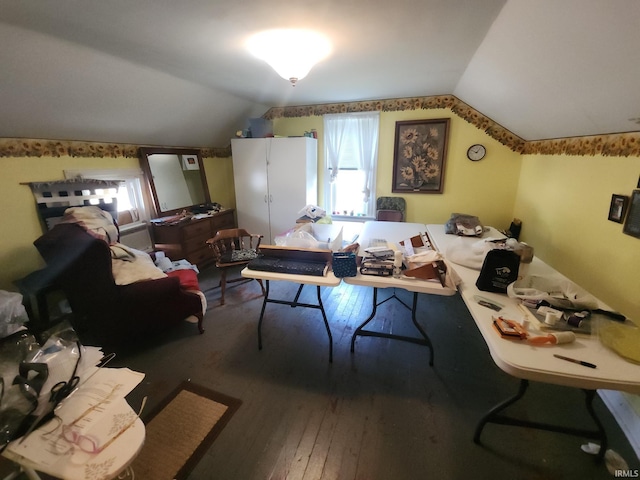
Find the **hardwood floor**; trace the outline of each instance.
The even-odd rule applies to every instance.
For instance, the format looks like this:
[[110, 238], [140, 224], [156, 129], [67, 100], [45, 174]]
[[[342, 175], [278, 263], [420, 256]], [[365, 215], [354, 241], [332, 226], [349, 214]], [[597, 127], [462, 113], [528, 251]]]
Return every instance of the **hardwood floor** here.
[[[418, 479], [585, 479], [612, 478], [604, 464], [597, 464], [579, 448], [586, 440], [561, 434], [488, 424], [483, 433], [481, 446], [472, 442], [475, 424], [488, 409], [517, 391], [518, 381], [497, 369], [461, 298], [419, 295], [418, 318], [435, 345], [435, 366], [428, 366], [428, 348], [394, 340], [358, 337], [353, 355], [349, 350], [352, 332], [371, 312], [372, 289], [345, 285], [323, 291], [323, 299], [333, 335], [334, 363], [328, 362], [328, 337], [319, 311], [272, 304], [267, 305], [263, 327], [263, 350], [257, 349], [257, 326], [262, 300], [256, 281], [228, 287], [225, 305], [219, 307], [216, 270], [206, 270], [199, 276], [209, 302], [204, 335], [198, 335], [195, 325], [186, 324], [136, 348], [136, 352], [120, 354], [113, 363], [146, 373], [145, 381], [127, 398], [135, 408], [143, 396], [149, 395], [148, 411], [185, 378], [239, 399], [244, 403], [188, 478], [236, 480], [267, 479], [357, 479], [361, 480]], [[584, 396], [580, 390], [533, 383], [525, 399], [508, 410], [525, 418], [558, 422], [590, 428], [591, 422], [583, 408]], [[408, 311], [397, 301], [389, 301], [379, 308], [379, 317], [371, 327], [406, 335], [415, 335]], [[610, 447], [622, 455], [632, 469], [639, 469], [640, 463], [599, 397], [594, 405], [609, 434]], [[271, 293], [285, 299], [292, 299], [298, 286], [287, 282], [271, 282]], [[305, 287], [300, 301], [315, 302], [315, 287]], [[399, 296], [411, 302], [411, 294], [399, 291]], [[391, 293], [382, 289], [380, 296]]]

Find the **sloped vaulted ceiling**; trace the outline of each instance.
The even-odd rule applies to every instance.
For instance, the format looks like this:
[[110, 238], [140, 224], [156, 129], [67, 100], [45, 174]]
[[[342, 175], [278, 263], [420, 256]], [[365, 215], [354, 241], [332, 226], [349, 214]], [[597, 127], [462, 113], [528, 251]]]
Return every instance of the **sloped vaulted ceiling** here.
[[[640, 90], [635, 85], [640, 73], [640, 2], [633, 0], [403, 0], [396, 2], [357, 0], [329, 0], [314, 3], [279, 0], [240, 2], [229, 0], [108, 0], [58, 0], [54, 2], [0, 0], [0, 106], [0, 137], [78, 140], [161, 145], [226, 146], [230, 137], [250, 117], [260, 116], [272, 108], [384, 100], [398, 98], [453, 98], [468, 111], [503, 127], [522, 148], [531, 148], [546, 139], [640, 131]], [[242, 48], [246, 36], [264, 27], [314, 27], [327, 33], [334, 41], [334, 52], [294, 88]]]

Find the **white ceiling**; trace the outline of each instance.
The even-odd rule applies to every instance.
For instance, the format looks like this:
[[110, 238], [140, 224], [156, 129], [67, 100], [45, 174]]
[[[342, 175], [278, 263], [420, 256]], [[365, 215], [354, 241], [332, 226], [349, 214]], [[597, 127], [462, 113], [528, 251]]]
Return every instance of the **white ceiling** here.
[[[640, 101], [640, 3], [636, 0], [330, 0], [294, 3], [289, 0], [61, 0], [0, 0], [0, 137], [48, 138], [162, 145], [224, 146], [249, 117], [260, 116], [273, 106], [299, 105], [418, 96], [452, 94], [526, 140], [632, 131], [639, 131]], [[275, 27], [313, 28], [326, 33], [333, 42], [334, 52], [294, 88], [243, 49], [243, 42], [252, 32]]]

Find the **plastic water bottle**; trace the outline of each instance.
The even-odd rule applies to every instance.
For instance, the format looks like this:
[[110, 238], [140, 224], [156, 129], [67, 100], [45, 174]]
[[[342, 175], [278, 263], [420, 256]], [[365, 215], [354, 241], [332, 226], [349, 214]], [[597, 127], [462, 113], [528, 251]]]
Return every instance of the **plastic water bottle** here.
[[394, 256], [393, 273], [393, 277], [395, 278], [399, 278], [401, 277], [402, 267], [402, 252], [398, 251], [395, 251]]

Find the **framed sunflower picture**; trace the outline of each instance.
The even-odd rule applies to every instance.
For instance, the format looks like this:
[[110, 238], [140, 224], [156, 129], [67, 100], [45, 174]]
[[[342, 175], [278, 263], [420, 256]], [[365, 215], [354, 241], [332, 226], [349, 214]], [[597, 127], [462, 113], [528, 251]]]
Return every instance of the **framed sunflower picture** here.
[[393, 167], [393, 178], [392, 193], [442, 193], [443, 189], [445, 163], [447, 151], [449, 119], [401, 121], [396, 122]]

